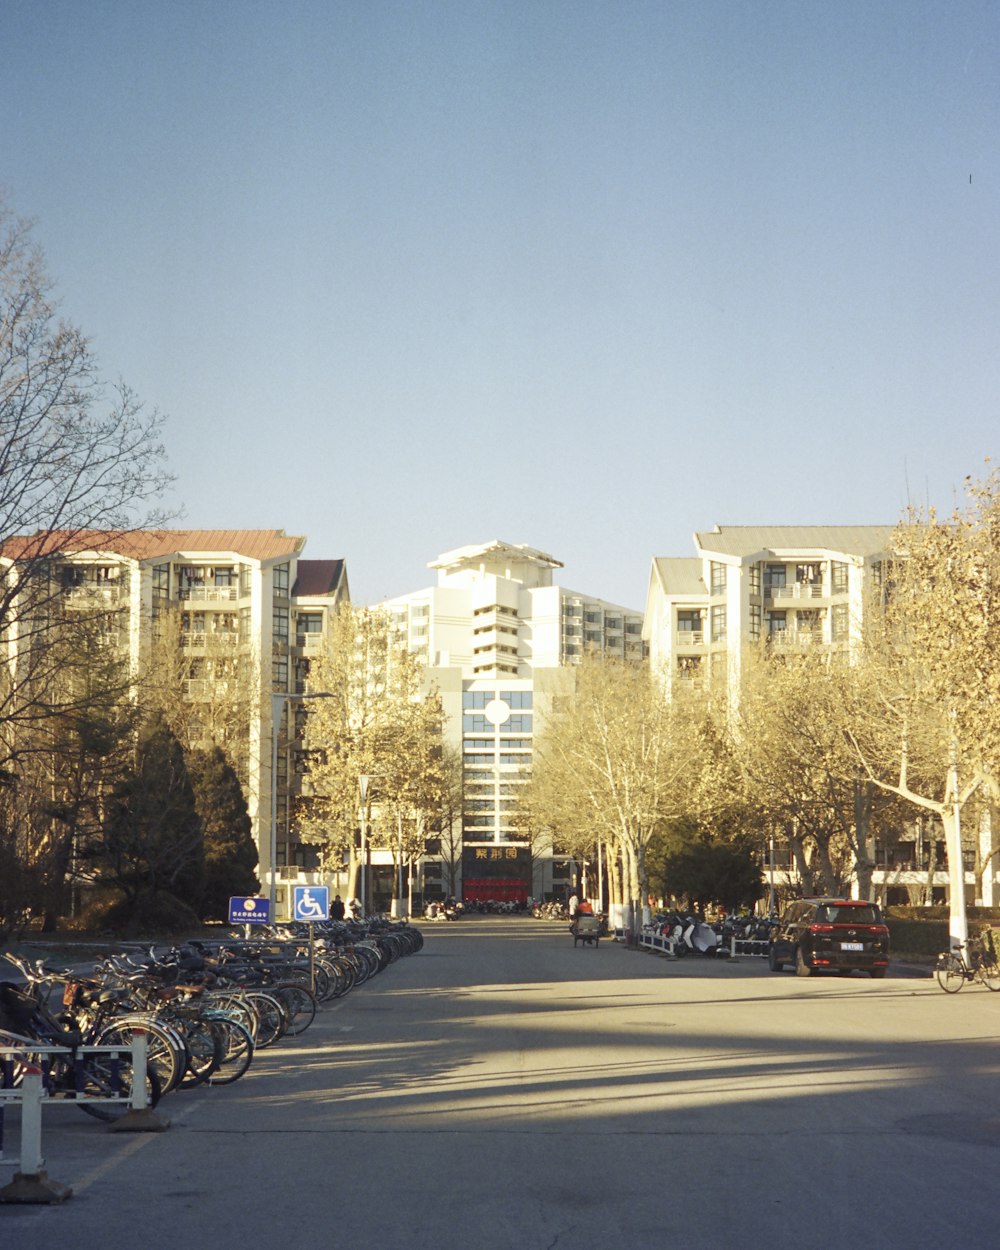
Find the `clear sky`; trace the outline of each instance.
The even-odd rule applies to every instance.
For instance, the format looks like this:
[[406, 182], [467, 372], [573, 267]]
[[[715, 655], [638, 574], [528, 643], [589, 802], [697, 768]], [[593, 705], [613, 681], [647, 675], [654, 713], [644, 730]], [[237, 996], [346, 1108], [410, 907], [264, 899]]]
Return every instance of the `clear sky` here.
[[693, 554], [692, 532], [719, 524], [893, 523], [908, 500], [949, 508], [1000, 447], [1000, 4], [995, 0], [179, 0], [0, 0], [0, 179], [16, 212], [33, 218], [66, 314], [90, 335], [103, 369], [163, 412], [181, 525], [278, 528], [308, 536], [307, 557], [346, 558], [354, 599], [371, 603], [432, 583], [426, 563], [453, 547], [499, 538], [544, 549], [565, 564], [561, 584], [635, 608], [643, 607], [651, 557]]

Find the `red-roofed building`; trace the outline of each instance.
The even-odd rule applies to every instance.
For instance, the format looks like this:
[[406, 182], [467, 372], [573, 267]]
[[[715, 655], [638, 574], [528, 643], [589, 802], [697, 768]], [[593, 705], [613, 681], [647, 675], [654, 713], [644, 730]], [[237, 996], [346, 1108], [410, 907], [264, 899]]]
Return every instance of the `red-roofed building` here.
[[[98, 609], [109, 617], [109, 630], [136, 672], [149, 654], [154, 622], [171, 614], [176, 619], [178, 700], [189, 707], [194, 736], [224, 745], [244, 784], [260, 856], [258, 872], [266, 890], [273, 889], [280, 915], [286, 902], [282, 895], [289, 881], [315, 882], [316, 852], [289, 840], [289, 805], [295, 772], [285, 729], [288, 698], [304, 692], [309, 658], [324, 636], [329, 615], [350, 598], [345, 561], [302, 559], [306, 539], [277, 529], [168, 529], [149, 531], [52, 531], [10, 537], [0, 545], [0, 569], [7, 571], [9, 584], [27, 576], [37, 585], [43, 579], [47, 594], [58, 597], [61, 609]], [[220, 717], [212, 715], [226, 699], [234, 672], [257, 687], [245, 701], [252, 711], [240, 719], [240, 741], [221, 741]], [[15, 627], [9, 631], [9, 661], [15, 666], [26, 645]], [[276, 778], [272, 778], [274, 711], [279, 729]], [[278, 816], [272, 831], [271, 810]]]

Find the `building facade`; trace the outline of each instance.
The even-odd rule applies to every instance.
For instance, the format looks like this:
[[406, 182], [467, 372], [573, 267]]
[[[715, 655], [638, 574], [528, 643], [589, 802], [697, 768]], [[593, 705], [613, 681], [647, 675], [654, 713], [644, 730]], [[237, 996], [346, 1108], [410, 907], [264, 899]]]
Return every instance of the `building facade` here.
[[[437, 584], [385, 603], [397, 635], [425, 662], [428, 686], [438, 690], [446, 716], [444, 738], [462, 760], [461, 875], [464, 899], [521, 899], [561, 892], [568, 883], [568, 866], [548, 849], [530, 845], [515, 819], [518, 796], [531, 774], [535, 738], [558, 696], [571, 689], [572, 669], [588, 651], [635, 662], [643, 660], [642, 617], [638, 612], [556, 585], [553, 573], [564, 566], [545, 552], [499, 540], [446, 552], [428, 566], [437, 573]], [[431, 858], [423, 865], [425, 894], [442, 892], [440, 862]]]
[[[136, 676], [155, 659], [158, 683], [172, 703], [172, 718], [182, 715], [188, 740], [194, 745], [223, 745], [243, 784], [259, 854], [258, 875], [281, 909], [289, 881], [315, 881], [315, 851], [298, 844], [287, 834], [295, 781], [297, 694], [303, 693], [309, 656], [324, 633], [329, 614], [350, 597], [344, 560], [304, 560], [305, 539], [276, 530], [170, 530], [46, 535], [49, 552], [39, 546], [39, 536], [7, 540], [0, 557], [6, 566], [44, 558], [60, 611], [101, 609], [107, 615], [109, 636]], [[9, 661], [17, 666], [17, 633], [9, 642]]]
[[[668, 693], [681, 687], [706, 688], [712, 683], [737, 698], [747, 648], [763, 641], [773, 649], [821, 648], [853, 655], [861, 644], [867, 611], [882, 603], [888, 584], [894, 526], [718, 526], [713, 530], [694, 533], [695, 557], [652, 559], [643, 630], [653, 671]], [[941, 829], [919, 816], [897, 837], [875, 846], [873, 884], [882, 903], [907, 903], [917, 898], [945, 902], [948, 880]], [[972, 871], [976, 841], [984, 859], [992, 852], [988, 819], [966, 839], [966, 881], [970, 899], [992, 905], [1000, 884], [996, 869], [978, 883]], [[785, 887], [796, 879], [793, 860], [785, 848], [778, 848], [777, 883]]]
[[893, 526], [728, 526], [694, 534], [696, 556], [685, 558], [654, 558], [651, 568], [643, 630], [654, 672], [669, 691], [678, 683], [695, 686], [718, 680], [737, 690], [747, 645], [765, 639], [773, 647], [819, 646], [852, 650], [861, 642], [866, 602], [882, 590]]

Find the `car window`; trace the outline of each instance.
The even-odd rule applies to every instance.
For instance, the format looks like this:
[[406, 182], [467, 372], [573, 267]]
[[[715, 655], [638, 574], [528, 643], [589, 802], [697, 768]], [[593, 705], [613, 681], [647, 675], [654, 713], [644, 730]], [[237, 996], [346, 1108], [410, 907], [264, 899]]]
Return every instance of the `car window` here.
[[881, 916], [876, 906], [864, 904], [826, 908], [830, 912], [829, 923], [848, 924], [876, 924], [881, 923]]

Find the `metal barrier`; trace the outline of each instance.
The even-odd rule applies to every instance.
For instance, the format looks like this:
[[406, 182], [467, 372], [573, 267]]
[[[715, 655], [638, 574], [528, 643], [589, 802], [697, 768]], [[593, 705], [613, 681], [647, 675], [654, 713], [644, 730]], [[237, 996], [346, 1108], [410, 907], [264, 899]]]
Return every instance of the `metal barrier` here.
[[[20, 1143], [20, 1169], [9, 1184], [0, 1190], [0, 1203], [58, 1203], [72, 1195], [71, 1188], [49, 1178], [45, 1171], [41, 1145], [43, 1105], [129, 1102], [128, 1111], [109, 1127], [145, 1131], [159, 1131], [169, 1124], [154, 1114], [148, 1104], [146, 1084], [147, 1072], [147, 1035], [144, 1029], [135, 1029], [129, 1046], [115, 1045], [47, 1046], [26, 1038], [18, 1038], [14, 1045], [0, 1045], [0, 1062], [4, 1080], [0, 1088], [0, 1161], [3, 1157], [5, 1105], [18, 1102], [21, 1108]], [[47, 1085], [52, 1058], [69, 1058], [76, 1066], [85, 1065], [86, 1057], [95, 1054], [115, 1056], [129, 1055], [132, 1067], [132, 1082], [130, 1091], [120, 1088], [104, 1095], [92, 1095], [75, 1088], [67, 1099], [55, 1098]], [[12, 1085], [14, 1062], [21, 1061], [17, 1085]], [[2, 1033], [0, 1040], [18, 1036]]]

